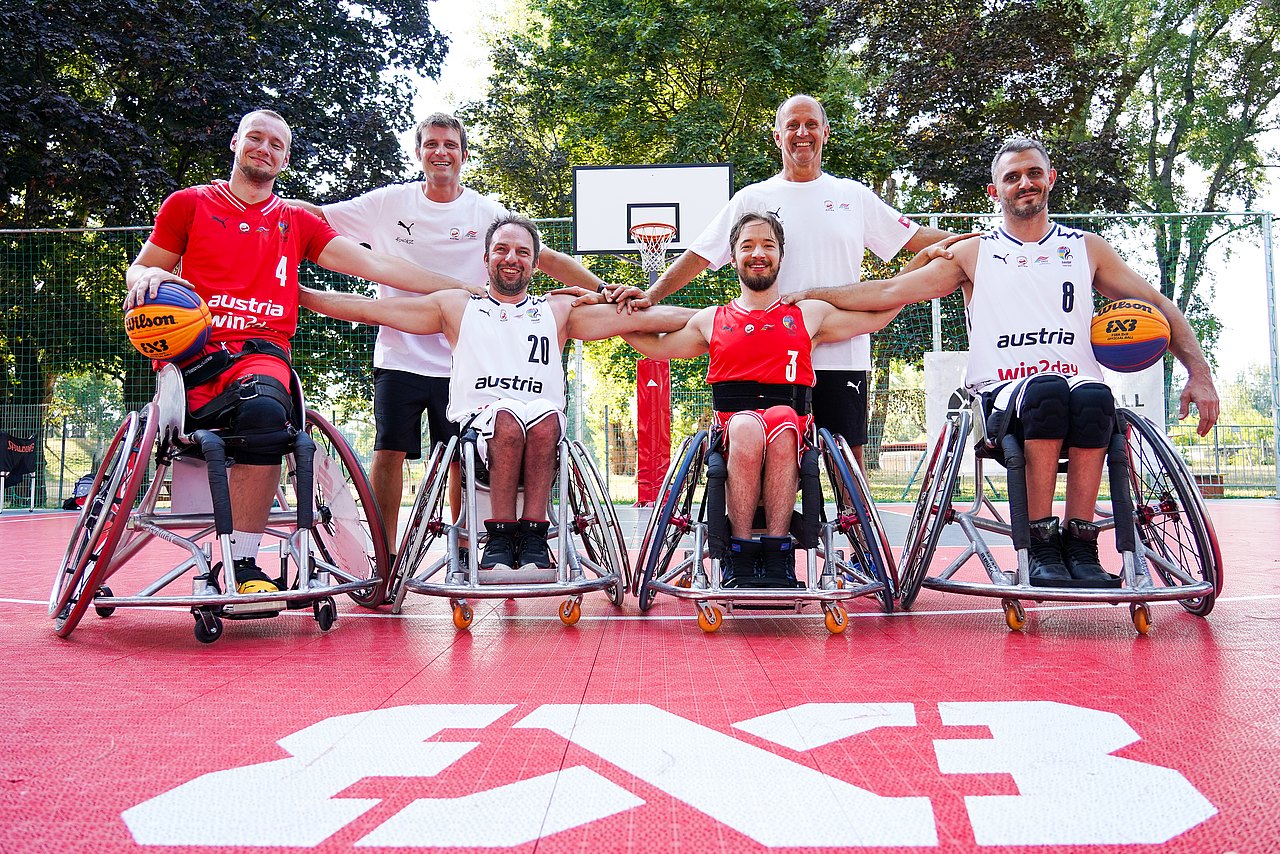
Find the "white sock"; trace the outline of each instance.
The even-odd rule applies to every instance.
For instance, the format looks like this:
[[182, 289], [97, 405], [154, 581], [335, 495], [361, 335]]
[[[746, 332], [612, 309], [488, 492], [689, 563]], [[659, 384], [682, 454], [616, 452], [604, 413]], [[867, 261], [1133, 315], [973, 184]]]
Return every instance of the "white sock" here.
[[256, 559], [263, 533], [259, 532], [248, 532], [233, 530], [231, 537], [233, 561], [245, 558]]

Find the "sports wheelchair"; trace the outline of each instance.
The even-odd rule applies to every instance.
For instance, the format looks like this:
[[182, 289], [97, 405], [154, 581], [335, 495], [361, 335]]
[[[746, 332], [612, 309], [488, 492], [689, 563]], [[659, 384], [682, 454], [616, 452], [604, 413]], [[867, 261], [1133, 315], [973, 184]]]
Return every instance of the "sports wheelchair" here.
[[[921, 588], [1001, 599], [1007, 626], [1014, 631], [1025, 629], [1027, 618], [1021, 600], [1128, 604], [1134, 629], [1145, 636], [1153, 625], [1148, 602], [1177, 600], [1187, 612], [1202, 617], [1211, 612], [1222, 584], [1222, 559], [1214, 530], [1192, 474], [1162, 431], [1146, 418], [1126, 409], [1117, 409], [1115, 426], [1106, 455], [1112, 512], [1098, 508], [1100, 528], [1113, 530], [1122, 565], [1118, 588], [1052, 587], [1030, 585], [1028, 551], [1030, 540], [1024, 456], [1019, 440], [1010, 433], [994, 435], [979, 407], [980, 436], [975, 447], [974, 503], [968, 510], [958, 511], [951, 504], [975, 414], [968, 408], [951, 411], [932, 452], [910, 522], [900, 562], [900, 607], [909, 610]], [[984, 491], [983, 463], [990, 458], [1006, 466], [1010, 519], [1006, 522]], [[969, 545], [936, 575], [927, 574], [944, 526], [958, 524]], [[1017, 568], [1003, 571], [982, 535], [983, 531], [1012, 538], [1017, 554]], [[957, 579], [959, 571], [976, 554], [990, 582]]]
[[[717, 433], [702, 430], [684, 440], [667, 474], [644, 536], [639, 562], [637, 592], [642, 612], [651, 609], [657, 591], [696, 603], [698, 625], [708, 633], [721, 629], [724, 613], [735, 610], [788, 610], [798, 612], [811, 603], [820, 603], [826, 628], [835, 635], [844, 632], [849, 621], [843, 602], [859, 596], [874, 596], [885, 613], [893, 612], [897, 578], [890, 547], [862, 473], [843, 437], [821, 428], [802, 457], [800, 477], [801, 510], [793, 513], [792, 535], [798, 548], [805, 552], [805, 580], [793, 588], [724, 587], [720, 567], [729, 537], [724, 497], [725, 463]], [[827, 514], [820, 468], [835, 501], [834, 514]], [[705, 491], [696, 508], [694, 503], [705, 476]], [[686, 536], [691, 538], [690, 548], [682, 548]]]
[[[345, 594], [364, 607], [384, 605], [389, 562], [378, 508], [359, 460], [337, 429], [304, 405], [296, 374], [291, 392], [295, 412], [306, 412], [304, 428], [295, 435], [267, 527], [267, 537], [279, 541], [280, 572], [277, 592], [237, 594], [231, 551], [232, 515], [225, 461], [226, 446], [246, 441], [218, 430], [184, 431], [187, 409], [183, 376], [171, 363], [158, 373], [156, 396], [141, 411], [131, 412], [120, 426], [106, 452], [54, 580], [48, 607], [59, 637], [70, 636], [91, 604], [100, 617], [109, 617], [119, 606], [190, 607], [195, 619], [195, 637], [202, 643], [213, 643], [223, 634], [222, 620], [272, 617], [287, 609], [311, 608], [321, 630], [329, 631], [337, 617], [334, 595]], [[187, 559], [131, 595], [117, 596], [107, 584], [152, 537], [188, 550]], [[190, 595], [163, 591], [189, 571], [194, 574]]]
[[[390, 584], [394, 613], [400, 613], [407, 592], [449, 598], [455, 628], [468, 629], [475, 616], [469, 600], [565, 596], [557, 615], [566, 626], [578, 622], [584, 593], [604, 589], [613, 605], [620, 606], [631, 583], [631, 568], [622, 530], [601, 478], [583, 444], [563, 437], [559, 443], [558, 474], [550, 495], [548, 543], [553, 547], [553, 566], [548, 569], [478, 569], [479, 553], [488, 538], [481, 521], [489, 515], [487, 476], [476, 450], [477, 433], [469, 427], [459, 436], [433, 446], [400, 547]], [[456, 524], [448, 520], [445, 498], [448, 469], [455, 459], [462, 463], [464, 506]], [[516, 500], [523, 501], [523, 489]]]

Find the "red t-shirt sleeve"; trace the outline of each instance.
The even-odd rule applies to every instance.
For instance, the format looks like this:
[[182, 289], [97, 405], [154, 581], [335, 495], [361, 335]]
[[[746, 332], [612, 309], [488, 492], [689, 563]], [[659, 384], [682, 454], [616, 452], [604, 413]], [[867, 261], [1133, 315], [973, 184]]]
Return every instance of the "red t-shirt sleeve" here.
[[324, 220], [308, 211], [297, 208], [295, 215], [295, 222], [300, 231], [300, 244], [302, 257], [313, 262], [317, 262], [319, 256], [333, 239], [340, 235]]
[[194, 217], [196, 202], [194, 188], [188, 188], [171, 194], [162, 204], [157, 214], [153, 231], [148, 239], [155, 246], [182, 256], [186, 251], [188, 237]]

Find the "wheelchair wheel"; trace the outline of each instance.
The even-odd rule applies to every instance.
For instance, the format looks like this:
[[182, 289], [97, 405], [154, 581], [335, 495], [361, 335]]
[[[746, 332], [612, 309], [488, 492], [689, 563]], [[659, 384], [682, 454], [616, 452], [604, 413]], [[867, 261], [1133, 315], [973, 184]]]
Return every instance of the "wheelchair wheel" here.
[[447, 492], [447, 473], [450, 462], [454, 457], [457, 446], [457, 437], [451, 437], [448, 443], [435, 443], [425, 466], [424, 472], [397, 557], [388, 591], [388, 600], [394, 601], [405, 581], [412, 577], [438, 538], [444, 534], [448, 523], [444, 515]]
[[1222, 586], [1222, 559], [1217, 539], [1202, 498], [1188, 468], [1163, 432], [1148, 420], [1127, 410], [1121, 410], [1126, 438], [1137, 530], [1148, 555], [1148, 562], [1166, 586], [1173, 587], [1199, 580], [1212, 583], [1215, 593], [1197, 598], [1180, 600], [1182, 607], [1194, 615], [1205, 616], [1211, 612]]
[[107, 449], [90, 493], [84, 504], [56, 577], [49, 601], [49, 615], [54, 619], [57, 636], [65, 638], [73, 632], [100, 588], [112, 572], [111, 559], [120, 540], [146, 474], [157, 431], [157, 411], [154, 403], [149, 403], [139, 412], [130, 413], [121, 425]]
[[651, 607], [656, 591], [649, 585], [665, 573], [682, 539], [695, 523], [693, 515], [693, 501], [702, 476], [709, 437], [707, 431], [703, 430], [684, 442], [679, 456], [669, 471], [659, 495], [659, 499], [645, 538], [639, 572], [639, 580], [637, 593], [641, 610], [646, 611]]
[[570, 456], [569, 479], [567, 491], [573, 530], [581, 539], [588, 557], [603, 570], [602, 574], [615, 574], [621, 580], [609, 590], [609, 598], [614, 605], [621, 606], [626, 592], [632, 587], [631, 571], [622, 529], [613, 506], [595, 467], [582, 444], [576, 440], [567, 444]]
[[899, 566], [899, 605], [905, 610], [910, 608], [919, 592], [950, 512], [950, 505], [963, 457], [963, 445], [970, 432], [972, 415], [967, 409], [959, 412], [957, 417], [947, 419], [945, 426], [936, 443], [921, 485], [921, 490], [910, 521]]
[[836, 531], [845, 537], [850, 547], [850, 559], [860, 564], [864, 575], [873, 577], [885, 586], [877, 595], [883, 613], [893, 613], [897, 584], [896, 573], [886, 535], [875, 510], [868, 486], [843, 437], [833, 435], [825, 427], [819, 431], [819, 442], [828, 476], [833, 486], [837, 508]]
[[316, 444], [314, 484], [317, 513], [312, 540], [325, 561], [335, 566], [343, 581], [370, 580], [375, 582], [369, 589], [347, 594], [360, 606], [375, 608], [385, 603], [390, 566], [381, 516], [365, 472], [347, 441], [335, 427], [313, 410], [307, 410], [307, 430]]

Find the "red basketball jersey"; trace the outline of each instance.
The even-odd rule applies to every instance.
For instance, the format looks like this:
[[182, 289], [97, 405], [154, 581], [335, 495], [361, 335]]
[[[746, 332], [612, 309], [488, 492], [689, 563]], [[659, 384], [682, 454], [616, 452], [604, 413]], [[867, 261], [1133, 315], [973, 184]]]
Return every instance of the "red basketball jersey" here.
[[771, 384], [814, 385], [815, 377], [812, 365], [812, 343], [799, 307], [778, 302], [763, 310], [745, 310], [736, 299], [716, 310], [709, 347], [710, 359], [707, 382], [714, 383], [725, 381], [753, 381]]
[[337, 233], [317, 216], [286, 204], [274, 194], [261, 204], [249, 205], [234, 195], [225, 181], [180, 190], [167, 198], [161, 207], [149, 242], [182, 256], [179, 274], [194, 285], [209, 306], [214, 322], [213, 343], [265, 337], [286, 347], [297, 326], [299, 288], [298, 269], [301, 259], [316, 260]]

